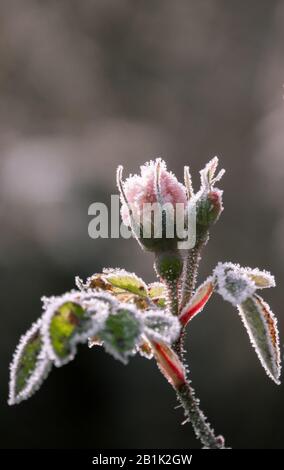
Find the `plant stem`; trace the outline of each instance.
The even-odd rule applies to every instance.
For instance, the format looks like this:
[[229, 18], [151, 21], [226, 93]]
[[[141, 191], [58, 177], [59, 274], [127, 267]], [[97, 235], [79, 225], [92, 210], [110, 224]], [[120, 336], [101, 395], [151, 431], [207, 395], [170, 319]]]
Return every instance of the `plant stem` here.
[[179, 312], [179, 308], [178, 287], [178, 283], [177, 281], [173, 281], [171, 282], [166, 282], [166, 287], [167, 305], [168, 309], [171, 313], [172, 315], [177, 316]]
[[195, 247], [191, 249], [187, 255], [186, 259], [184, 263], [184, 268], [182, 277], [182, 281], [180, 309], [182, 309], [189, 301], [193, 293], [195, 287], [197, 275], [200, 259], [200, 253], [203, 245], [199, 242]]
[[220, 435], [216, 436], [213, 429], [212, 429], [205, 416], [199, 407], [199, 400], [195, 396], [194, 390], [188, 382], [175, 389], [179, 400], [184, 410], [186, 416], [191, 423], [193, 427], [196, 437], [201, 441], [205, 448], [212, 449], [224, 449], [224, 438]]

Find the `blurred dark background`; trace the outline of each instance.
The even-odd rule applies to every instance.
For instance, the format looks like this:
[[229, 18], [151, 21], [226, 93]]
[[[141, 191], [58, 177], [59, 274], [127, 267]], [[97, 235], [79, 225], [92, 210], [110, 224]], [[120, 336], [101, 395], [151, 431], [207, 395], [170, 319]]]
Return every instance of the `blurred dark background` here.
[[[218, 155], [227, 172], [223, 180], [225, 211], [214, 229], [201, 266], [200, 280], [210, 273], [219, 260], [238, 261], [242, 264], [271, 270], [276, 276], [278, 288], [264, 293], [278, 317], [282, 342], [284, 337], [283, 299], [284, 217], [283, 205], [284, 187], [283, 81], [284, 3], [280, 0], [252, 0], [245, 2], [226, 0], [157, 0], [153, 1], [109, 0], [51, 0], [43, 2], [34, 0], [2, 0], [0, 6], [0, 207], [1, 339], [0, 345], [1, 385], [0, 423], [2, 448], [146, 448], [199, 447], [189, 425], [181, 426], [182, 410], [174, 410], [175, 396], [152, 362], [135, 356], [126, 368], [101, 350], [81, 346], [75, 361], [60, 370], [54, 369], [40, 391], [30, 400], [12, 408], [6, 405], [9, 363], [20, 336], [41, 313], [40, 296], [61, 293], [72, 288], [75, 274], [84, 278], [106, 266], [120, 266], [137, 273], [148, 281], [154, 280], [151, 255], [142, 253], [134, 241], [103, 239], [93, 241], [88, 236], [88, 206], [95, 201], [110, 202], [110, 194], [116, 194], [115, 169], [121, 162], [127, 172], [136, 172], [141, 163], [161, 155], [180, 178], [184, 164], [190, 164], [196, 189], [199, 183], [198, 172], [211, 157]], [[191, 326], [187, 340], [192, 378], [203, 408], [217, 431], [224, 434], [229, 445], [235, 448], [282, 448], [284, 435], [284, 389], [273, 384], [261, 368], [237, 313], [217, 297]]]

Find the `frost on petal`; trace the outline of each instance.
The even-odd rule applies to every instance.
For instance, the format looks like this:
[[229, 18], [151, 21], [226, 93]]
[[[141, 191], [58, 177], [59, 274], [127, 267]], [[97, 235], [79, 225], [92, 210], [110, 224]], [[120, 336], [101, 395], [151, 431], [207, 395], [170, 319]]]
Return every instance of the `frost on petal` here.
[[142, 297], [147, 297], [147, 287], [143, 280], [134, 273], [130, 273], [122, 269], [104, 269], [103, 276], [102, 275], [103, 280], [111, 284], [112, 286], [124, 291], [127, 291]]
[[133, 355], [137, 352], [137, 346], [139, 345], [143, 328], [142, 323], [137, 311], [134, 307], [127, 304], [120, 304], [119, 308], [114, 312], [109, 314], [102, 329], [98, 333], [99, 338], [103, 341], [103, 345], [106, 351], [112, 355], [115, 358], [121, 361], [122, 363], [127, 364], [129, 357]]
[[209, 277], [203, 284], [197, 288], [196, 292], [188, 303], [182, 310], [180, 314], [179, 319], [180, 323], [185, 326], [193, 317], [203, 310], [204, 307], [210, 298], [214, 290], [214, 284], [213, 277]]
[[257, 289], [261, 289], [275, 286], [275, 278], [269, 272], [255, 268], [254, 269], [247, 267], [244, 268], [237, 264], [229, 263], [219, 263], [213, 272], [217, 282], [217, 290], [223, 297], [234, 305], [237, 305], [243, 302], [254, 293]]
[[141, 169], [142, 184], [144, 189], [143, 199], [139, 203], [152, 202], [159, 202], [157, 198], [155, 182], [156, 182], [156, 178], [157, 164], [159, 168], [159, 188], [162, 204], [171, 203], [173, 204], [182, 203], [186, 204], [187, 200], [186, 189], [183, 184], [179, 182], [174, 174], [168, 170], [165, 162], [160, 159], [156, 159], [156, 161], [151, 161], [142, 166]]
[[235, 306], [240, 304], [248, 298], [252, 296], [256, 289], [256, 285], [241, 269], [238, 265], [231, 263], [219, 263], [215, 269], [214, 274], [216, 281], [217, 285], [216, 289], [219, 294], [226, 300]]
[[90, 312], [82, 306], [83, 298], [82, 294], [73, 293], [71, 294], [66, 294], [58, 298], [52, 303], [48, 307], [42, 318], [42, 331], [44, 346], [50, 359], [59, 367], [71, 361], [75, 356], [78, 343], [82, 343], [87, 341], [89, 337], [94, 336], [101, 327], [105, 320], [108, 311], [108, 307], [106, 303], [95, 299], [92, 302], [92, 307]]
[[268, 375], [276, 384], [280, 384], [281, 361], [279, 347], [279, 342], [277, 325], [277, 321], [270, 309], [268, 304], [258, 295], [254, 295], [250, 298], [249, 298], [238, 307], [240, 315], [249, 335], [249, 337], [263, 367]]
[[159, 368], [165, 377], [173, 387], [177, 388], [184, 384], [186, 379], [186, 373], [184, 367], [179, 359], [177, 355], [168, 345], [161, 342], [157, 342], [153, 341], [152, 344], [154, 350], [154, 354]]
[[42, 336], [40, 330], [42, 321], [40, 318], [36, 323], [35, 322], [25, 335], [21, 337], [20, 341], [13, 358], [10, 368], [9, 401], [8, 400], [9, 405], [17, 404], [26, 399], [27, 399], [38, 390], [42, 383], [50, 372], [52, 363], [47, 356], [43, 346]]
[[163, 341], [164, 343], [171, 344], [176, 340], [180, 332], [181, 327], [178, 318], [174, 316], [169, 313], [156, 311], [148, 311], [142, 314], [141, 317], [143, 321], [144, 327], [144, 332], [147, 337], [151, 340], [156, 341]]

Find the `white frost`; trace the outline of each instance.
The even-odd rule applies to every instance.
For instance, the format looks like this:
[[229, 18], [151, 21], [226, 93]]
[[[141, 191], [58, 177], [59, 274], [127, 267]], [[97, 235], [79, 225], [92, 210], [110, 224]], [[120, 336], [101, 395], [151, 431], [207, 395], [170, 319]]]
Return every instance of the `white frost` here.
[[27, 399], [37, 391], [51, 370], [52, 363], [46, 355], [44, 348], [41, 350], [37, 359], [36, 366], [33, 372], [28, 379], [25, 388], [17, 394], [16, 391], [16, 386], [18, 366], [25, 348], [30, 340], [40, 329], [43, 321], [40, 319], [33, 324], [26, 334], [22, 336], [14, 354], [10, 367], [10, 372], [9, 395], [8, 404], [13, 405]]

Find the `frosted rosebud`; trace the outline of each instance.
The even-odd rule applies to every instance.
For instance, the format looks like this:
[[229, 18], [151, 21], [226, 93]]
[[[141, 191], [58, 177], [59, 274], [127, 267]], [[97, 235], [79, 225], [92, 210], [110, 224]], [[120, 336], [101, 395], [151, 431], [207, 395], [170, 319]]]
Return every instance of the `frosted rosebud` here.
[[220, 170], [216, 177], [215, 174], [218, 164], [218, 158], [214, 157], [205, 167], [204, 169], [200, 171], [201, 179], [201, 187], [199, 191], [195, 196], [196, 210], [196, 232], [198, 241], [204, 242], [207, 240], [209, 228], [217, 221], [223, 209], [223, 204], [222, 199], [223, 191], [214, 187], [215, 183], [220, 180], [225, 172], [225, 170]]
[[130, 175], [123, 183], [122, 178], [122, 167], [118, 167], [118, 185], [121, 195], [121, 200], [122, 204], [121, 213], [122, 219], [125, 225], [130, 226], [133, 232], [140, 242], [146, 249], [157, 252], [171, 250], [176, 248], [178, 239], [176, 231], [175, 223], [178, 205], [185, 212], [187, 209], [188, 200], [186, 187], [178, 181], [175, 175], [167, 170], [166, 164], [162, 159], [157, 159], [141, 166], [141, 171], [140, 175]]

